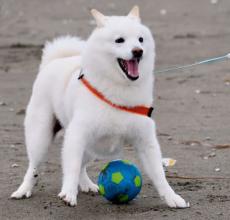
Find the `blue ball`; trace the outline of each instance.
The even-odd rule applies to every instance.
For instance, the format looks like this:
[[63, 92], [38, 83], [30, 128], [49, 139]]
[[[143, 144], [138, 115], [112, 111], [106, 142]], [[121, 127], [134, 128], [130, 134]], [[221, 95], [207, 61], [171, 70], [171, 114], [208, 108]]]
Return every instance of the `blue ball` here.
[[114, 203], [123, 204], [121, 203], [126, 203], [130, 201], [135, 198], [140, 191], [142, 186], [142, 179], [141, 174], [137, 167], [129, 161], [127, 160], [114, 160], [105, 165], [104, 167], [100, 173], [98, 179], [99, 193], [103, 196], [108, 200]]

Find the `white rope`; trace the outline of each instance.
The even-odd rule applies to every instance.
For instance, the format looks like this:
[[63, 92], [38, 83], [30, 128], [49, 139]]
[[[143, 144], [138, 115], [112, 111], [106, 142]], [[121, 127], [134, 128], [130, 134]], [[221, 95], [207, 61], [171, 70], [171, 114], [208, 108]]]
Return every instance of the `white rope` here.
[[158, 74], [159, 73], [163, 73], [172, 71], [176, 70], [180, 70], [193, 67], [199, 65], [203, 64], [207, 64], [216, 62], [221, 61], [228, 59], [230, 59], [230, 53], [227, 54], [222, 56], [216, 57], [211, 58], [200, 61], [194, 63], [181, 66], [179, 66], [169, 67], [165, 69], [159, 70], [154, 71], [154, 73]]

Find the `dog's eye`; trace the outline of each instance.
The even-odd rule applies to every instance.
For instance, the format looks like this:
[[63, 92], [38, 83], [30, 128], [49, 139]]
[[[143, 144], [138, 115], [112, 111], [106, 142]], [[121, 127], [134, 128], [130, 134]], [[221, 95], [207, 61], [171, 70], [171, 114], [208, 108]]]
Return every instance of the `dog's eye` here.
[[125, 41], [125, 39], [121, 37], [117, 39], [114, 41], [117, 43], [124, 43]]
[[140, 43], [143, 43], [144, 40], [143, 37], [140, 37], [139, 40]]

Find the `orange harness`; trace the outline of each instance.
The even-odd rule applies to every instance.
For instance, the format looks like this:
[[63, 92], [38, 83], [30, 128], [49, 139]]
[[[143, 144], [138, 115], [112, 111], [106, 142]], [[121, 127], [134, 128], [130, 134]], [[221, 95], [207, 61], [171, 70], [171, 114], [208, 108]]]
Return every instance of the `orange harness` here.
[[151, 117], [152, 112], [154, 108], [152, 107], [138, 106], [133, 107], [129, 107], [117, 105], [113, 103], [109, 100], [101, 93], [95, 88], [85, 79], [83, 74], [81, 74], [78, 78], [89, 91], [90, 91], [98, 98], [112, 107], [120, 110], [128, 112], [142, 115], [146, 116]]

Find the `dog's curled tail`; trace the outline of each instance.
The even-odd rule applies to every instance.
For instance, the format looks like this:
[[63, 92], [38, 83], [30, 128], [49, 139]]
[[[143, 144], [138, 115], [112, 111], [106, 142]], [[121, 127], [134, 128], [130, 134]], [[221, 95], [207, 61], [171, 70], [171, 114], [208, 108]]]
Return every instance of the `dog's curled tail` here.
[[84, 41], [76, 37], [68, 36], [64, 36], [57, 38], [50, 42], [47, 42], [43, 50], [42, 59], [40, 66], [40, 70], [49, 63], [54, 60], [60, 58], [75, 56], [77, 56], [81, 54], [83, 49], [84, 49], [85, 43]]

